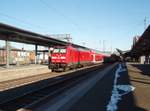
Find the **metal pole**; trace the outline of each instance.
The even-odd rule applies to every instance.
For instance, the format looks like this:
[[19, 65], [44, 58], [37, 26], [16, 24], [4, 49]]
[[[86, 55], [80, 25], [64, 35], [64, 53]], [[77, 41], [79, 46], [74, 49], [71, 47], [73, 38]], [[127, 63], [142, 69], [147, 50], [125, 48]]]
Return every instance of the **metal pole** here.
[[105, 52], [105, 40], [103, 40], [103, 52]]
[[35, 45], [35, 64], [37, 64], [37, 45]]
[[10, 57], [10, 45], [8, 40], [6, 40], [6, 68], [9, 68], [9, 63], [10, 59], [9, 61]]
[[43, 50], [43, 61], [42, 61], [44, 65], [45, 61], [45, 52]]
[[147, 26], [147, 17], [145, 17], [144, 22], [144, 30], [146, 30]]
[[51, 62], [51, 54], [50, 47], [48, 47], [48, 67], [50, 70], [51, 66], [50, 68]]
[[102, 51], [101, 48], [101, 39], [99, 42], [100, 46], [99, 50], [100, 48], [100, 51]]

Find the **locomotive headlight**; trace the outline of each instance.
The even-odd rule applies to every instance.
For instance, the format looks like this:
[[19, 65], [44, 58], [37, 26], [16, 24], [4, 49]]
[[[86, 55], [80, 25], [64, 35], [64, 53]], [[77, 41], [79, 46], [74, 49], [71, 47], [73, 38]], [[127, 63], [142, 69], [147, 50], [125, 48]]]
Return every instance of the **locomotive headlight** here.
[[52, 55], [52, 59], [56, 59], [58, 57], [53, 57]]
[[53, 51], [55, 49], [52, 47], [50, 47], [50, 51]]
[[52, 47], [50, 47], [49, 51], [50, 49], [50, 52], [53, 52], [54, 48]]
[[66, 57], [59, 57], [62, 59], [66, 59]]

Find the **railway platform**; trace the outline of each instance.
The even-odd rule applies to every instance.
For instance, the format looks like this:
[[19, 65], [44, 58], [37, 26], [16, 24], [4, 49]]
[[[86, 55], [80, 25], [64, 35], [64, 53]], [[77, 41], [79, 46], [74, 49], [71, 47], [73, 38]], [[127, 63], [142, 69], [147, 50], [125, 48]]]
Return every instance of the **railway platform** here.
[[[72, 70], [65, 72], [51, 72], [51, 70], [45, 65], [27, 65], [29, 66], [16, 67], [12, 67], [8, 69], [4, 68], [3, 67], [0, 71], [0, 91], [4, 91], [15, 88], [27, 85], [38, 82], [39, 81], [47, 80], [48, 79], [53, 79], [51, 80], [56, 79], [56, 80], [60, 78], [61, 78], [61, 76], [69, 75], [74, 72], [86, 69], [87, 68], [93, 67], [94, 66], [89, 66], [73, 70]], [[97, 66], [96, 64], [94, 67]]]
[[9, 68], [0, 67], [0, 82], [11, 80], [16, 79], [27, 77], [35, 75], [38, 75], [44, 73], [48, 73], [52, 71], [50, 70], [49, 70], [47, 65], [40, 65], [30, 64], [32, 65], [23, 66], [15, 67], [17, 66], [12, 66]]

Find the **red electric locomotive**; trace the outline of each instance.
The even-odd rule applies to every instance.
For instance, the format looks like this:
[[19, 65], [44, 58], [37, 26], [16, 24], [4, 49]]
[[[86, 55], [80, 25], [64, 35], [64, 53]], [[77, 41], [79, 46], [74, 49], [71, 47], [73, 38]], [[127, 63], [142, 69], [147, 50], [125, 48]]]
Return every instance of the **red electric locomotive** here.
[[75, 68], [73, 67], [77, 66], [79, 59], [79, 55], [78, 57], [79, 53], [78, 50], [70, 45], [68, 46], [58, 46], [54, 47], [54, 49], [51, 55], [51, 59], [50, 68], [53, 70], [64, 70], [64, 71], [69, 68]]

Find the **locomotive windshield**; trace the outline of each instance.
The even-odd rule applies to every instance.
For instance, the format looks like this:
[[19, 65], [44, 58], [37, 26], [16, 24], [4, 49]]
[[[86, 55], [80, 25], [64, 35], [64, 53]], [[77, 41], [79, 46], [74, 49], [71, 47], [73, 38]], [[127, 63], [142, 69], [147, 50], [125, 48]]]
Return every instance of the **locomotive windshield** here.
[[53, 53], [59, 53], [59, 49], [55, 49], [54, 48]]
[[66, 49], [60, 49], [60, 53], [66, 53]]
[[66, 49], [62, 48], [64, 49], [61, 48], [61, 49], [56, 48], [58, 49], [54, 49], [53, 52], [54, 53], [66, 53]]

